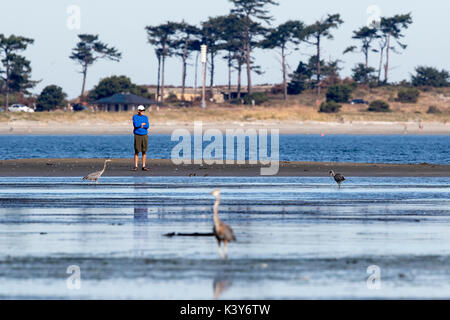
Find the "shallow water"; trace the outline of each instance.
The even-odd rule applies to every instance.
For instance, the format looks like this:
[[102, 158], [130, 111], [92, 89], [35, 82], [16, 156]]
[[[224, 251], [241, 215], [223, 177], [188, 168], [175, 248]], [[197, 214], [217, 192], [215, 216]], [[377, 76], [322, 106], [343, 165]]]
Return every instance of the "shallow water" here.
[[[144, 299], [245, 299], [450, 298], [450, 178], [352, 178], [340, 189], [328, 178], [269, 177], [235, 178], [197, 177], [160, 177], [128, 178], [102, 178], [100, 185], [84, 184], [77, 178], [1, 178], [0, 191], [0, 297], [4, 298], [123, 299], [127, 298]], [[219, 260], [216, 241], [210, 237], [187, 238], [179, 237], [167, 238], [162, 235], [172, 232], [211, 232], [213, 197], [208, 193], [218, 186], [222, 191], [220, 217], [232, 226], [239, 242], [230, 245], [228, 261]], [[377, 264], [381, 271], [381, 290], [372, 290], [367, 287], [367, 267]], [[81, 290], [69, 290], [66, 284], [68, 276], [66, 269], [72, 265], [80, 266]]]
[[[414, 135], [327, 135], [323, 137], [319, 135], [280, 135], [279, 144], [279, 160], [286, 161], [309, 161], [379, 163], [421, 163], [450, 164], [450, 140], [448, 135], [434, 136]], [[32, 136], [21, 136], [9, 135], [0, 137], [0, 159], [45, 158], [129, 158], [133, 153], [133, 135], [109, 136]], [[157, 159], [170, 159], [173, 147], [177, 145], [179, 141], [171, 141], [170, 135], [151, 135], [149, 137], [149, 157]], [[248, 159], [249, 153], [247, 140], [246, 158]], [[204, 142], [205, 148], [210, 142]], [[224, 147], [226, 145], [224, 136]]]

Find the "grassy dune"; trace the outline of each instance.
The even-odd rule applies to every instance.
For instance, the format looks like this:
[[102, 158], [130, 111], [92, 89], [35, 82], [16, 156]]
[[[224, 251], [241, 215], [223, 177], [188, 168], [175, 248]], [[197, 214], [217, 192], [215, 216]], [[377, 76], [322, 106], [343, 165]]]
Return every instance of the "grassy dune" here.
[[[325, 122], [360, 121], [409, 121], [440, 122], [445, 123], [450, 121], [450, 88], [434, 89], [430, 91], [421, 93], [418, 103], [414, 104], [399, 103], [395, 101], [397, 89], [393, 86], [373, 89], [357, 89], [353, 94], [353, 98], [362, 98], [369, 101], [380, 99], [387, 101], [391, 105], [392, 112], [384, 113], [366, 112], [367, 105], [354, 105], [344, 104], [340, 112], [335, 114], [319, 113], [315, 95], [309, 92], [298, 96], [290, 96], [288, 101], [283, 101], [280, 96], [271, 96], [271, 101], [261, 106], [243, 106], [223, 104], [219, 105], [209, 104], [207, 110], [199, 107], [178, 107], [172, 106], [159, 108], [153, 107], [149, 114], [153, 123], [204, 121], [209, 122], [232, 121], [243, 121], [247, 122], [267, 120], [286, 121], [303, 121], [307, 120]], [[75, 113], [59, 111], [54, 112], [32, 113], [14, 113], [4, 112], [0, 113], [0, 122], [29, 121], [71, 123], [96, 121], [114, 123], [129, 122], [133, 112], [108, 113], [102, 112], [79, 112]], [[427, 111], [430, 106], [435, 106], [442, 110], [442, 114], [428, 114]]]

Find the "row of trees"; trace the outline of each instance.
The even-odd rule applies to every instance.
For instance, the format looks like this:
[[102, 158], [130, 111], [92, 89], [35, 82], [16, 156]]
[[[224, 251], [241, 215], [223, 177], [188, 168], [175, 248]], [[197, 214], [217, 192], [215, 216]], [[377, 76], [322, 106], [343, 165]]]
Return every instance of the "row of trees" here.
[[[357, 86], [357, 82], [341, 83], [337, 79], [336, 63], [332, 62], [322, 66], [323, 74], [335, 82], [327, 82], [328, 89], [326, 95], [326, 102], [321, 105], [320, 112], [338, 112], [340, 107], [339, 103], [347, 103], [351, 98], [351, 93]], [[153, 99], [155, 94], [149, 93], [146, 88], [133, 83], [130, 78], [123, 76], [112, 76], [101, 79], [93, 89], [89, 91], [88, 100], [95, 101], [122, 92], [128, 92], [148, 98]], [[442, 87], [450, 85], [447, 79], [450, 79], [450, 73], [444, 70], [440, 71], [431, 67], [420, 66], [416, 68], [416, 74], [412, 76], [411, 85], [419, 87], [424, 86]], [[67, 96], [63, 91], [63, 89], [55, 85], [51, 85], [44, 88], [36, 101], [37, 111], [49, 111], [63, 105]], [[416, 103], [420, 93], [416, 88], [406, 87], [401, 87], [398, 92], [398, 101], [406, 103]], [[252, 99], [257, 104], [265, 103], [268, 99], [266, 93], [260, 92], [244, 98], [245, 104], [250, 104]], [[290, 82], [288, 86], [288, 94], [298, 94], [305, 89], [306, 80], [299, 87], [296, 80]], [[303, 73], [309, 75], [309, 81], [313, 81], [315, 67], [315, 63], [313, 59], [308, 66], [300, 63]], [[280, 92], [278, 84], [271, 89], [274, 94]]]
[[[252, 73], [262, 73], [252, 54], [256, 48], [276, 50], [280, 53], [283, 84], [282, 89], [285, 100], [288, 94], [297, 94], [306, 88], [314, 88], [319, 97], [322, 88], [339, 80], [340, 60], [333, 60], [326, 62], [322, 59], [322, 48], [325, 41], [333, 39], [333, 32], [344, 23], [339, 14], [330, 14], [310, 25], [298, 20], [289, 20], [277, 26], [270, 26], [273, 19], [269, 9], [279, 4], [272, 0], [229, 0], [234, 6], [227, 15], [211, 17], [196, 26], [183, 21], [179, 22], [167, 22], [159, 25], [146, 27], [148, 41], [154, 48], [158, 63], [157, 72], [157, 97], [164, 101], [165, 69], [167, 59], [174, 57], [180, 59], [181, 67], [182, 100], [184, 95], [188, 66], [194, 55], [196, 66], [199, 58], [201, 44], [208, 45], [208, 62], [210, 74], [210, 88], [214, 86], [216, 60], [220, 57], [226, 61], [228, 69], [228, 89], [231, 93], [232, 71], [237, 70], [238, 99], [241, 93], [242, 73], [246, 72], [248, 93], [252, 94]], [[412, 23], [411, 13], [385, 17], [369, 26], [364, 26], [353, 32], [353, 38], [358, 44], [347, 48], [343, 53], [361, 52], [365, 59], [353, 68], [353, 77], [356, 82], [381, 84], [388, 83], [389, 73], [390, 54], [407, 48], [403, 42], [404, 32]], [[20, 53], [33, 43], [32, 39], [14, 36], [6, 37], [0, 34], [0, 57], [3, 68], [0, 69], [2, 91], [6, 96], [6, 104], [9, 105], [9, 92], [25, 92], [38, 82], [31, 80], [31, 65]], [[82, 79], [81, 98], [85, 97], [85, 84], [89, 67], [102, 58], [119, 62], [122, 56], [119, 50], [100, 41], [98, 35], [81, 34], [78, 41], [69, 58], [81, 66]], [[303, 49], [303, 46], [313, 46], [315, 53], [305, 62], [301, 61], [293, 74], [288, 75], [286, 57], [292, 51]], [[431, 76], [433, 83], [448, 84], [448, 72], [421, 68], [413, 80], [416, 84], [429, 82]], [[369, 61], [370, 52], [379, 54], [378, 68], [371, 67]]]
[[[320, 62], [320, 49], [321, 41], [324, 37], [332, 38], [330, 30], [337, 27], [343, 23], [339, 14], [332, 15], [310, 26], [305, 25], [302, 21], [288, 21], [275, 28], [269, 26], [273, 18], [269, 13], [268, 7], [279, 4], [271, 0], [230, 0], [234, 7], [228, 15], [212, 17], [201, 23], [200, 27], [185, 23], [169, 22], [159, 25], [146, 27], [149, 43], [155, 46], [155, 51], [158, 61], [158, 97], [164, 98], [164, 80], [165, 62], [168, 57], [176, 56], [182, 59], [182, 91], [184, 92], [186, 72], [186, 62], [192, 53], [197, 52], [197, 58], [201, 43], [208, 45], [210, 72], [210, 87], [214, 86], [215, 59], [220, 52], [224, 53], [223, 58], [227, 61], [228, 69], [228, 82], [229, 92], [231, 88], [231, 72], [233, 68], [237, 70], [238, 98], [241, 90], [241, 77], [244, 65], [246, 67], [248, 95], [252, 93], [252, 72], [260, 73], [260, 68], [255, 63], [252, 54], [255, 48], [278, 49], [281, 55], [284, 91], [284, 97], [287, 98], [287, 74], [286, 55], [291, 47], [297, 48], [301, 42], [307, 42], [316, 46], [318, 59]], [[320, 63], [317, 63], [317, 79], [320, 83], [321, 74]], [[320, 84], [317, 89], [320, 95]]]
[[[412, 18], [410, 13], [406, 14], [398, 15], [391, 17], [382, 17], [379, 22], [373, 22], [371, 26], [364, 26], [353, 32], [352, 38], [360, 42], [360, 46], [351, 46], [346, 49], [343, 54], [354, 52], [358, 49], [364, 56], [364, 64], [358, 64], [353, 70], [354, 74], [358, 74], [357, 78], [361, 82], [367, 83], [375, 79], [380, 85], [382, 69], [384, 69], [384, 83], [388, 83], [389, 63], [390, 52], [399, 52], [400, 49], [406, 49], [407, 45], [401, 42], [404, 37], [403, 31], [409, 27], [412, 22]], [[379, 61], [378, 70], [369, 66], [369, 52], [378, 53], [380, 57]], [[374, 48], [374, 43], [378, 43], [378, 47]], [[384, 57], [386, 57], [386, 61], [383, 68]], [[376, 76], [373, 73], [378, 72]]]
[[[252, 54], [255, 48], [272, 49], [280, 50], [284, 98], [287, 98], [288, 90], [286, 56], [290, 50], [298, 50], [302, 43], [314, 46], [316, 53], [309, 61], [308, 65], [315, 64], [314, 74], [315, 78], [314, 86], [319, 96], [323, 82], [325, 63], [321, 58], [321, 47], [324, 41], [333, 39], [332, 31], [344, 23], [339, 14], [330, 14], [310, 25], [298, 20], [285, 22], [275, 27], [271, 27], [272, 18], [268, 7], [279, 4], [271, 0], [230, 0], [234, 7], [228, 15], [212, 17], [201, 23], [199, 27], [182, 22], [169, 22], [159, 25], [146, 27], [149, 43], [155, 47], [155, 51], [158, 61], [158, 96], [164, 98], [164, 83], [165, 63], [166, 59], [173, 56], [181, 58], [182, 64], [182, 87], [184, 92], [186, 73], [186, 62], [192, 53], [197, 52], [197, 58], [201, 43], [208, 45], [209, 53], [210, 77], [210, 86], [214, 86], [215, 59], [222, 51], [228, 65], [228, 86], [231, 91], [231, 68], [237, 69], [237, 79], [238, 95], [240, 95], [242, 67], [246, 65], [248, 94], [252, 94], [252, 72], [260, 72], [260, 68], [255, 64]], [[390, 52], [399, 52], [398, 48], [405, 49], [406, 45], [400, 41], [404, 36], [403, 32], [412, 22], [411, 13], [389, 17], [382, 17], [380, 22], [374, 21], [370, 27], [364, 26], [354, 32], [353, 39], [360, 41], [360, 46], [352, 46], [346, 49], [344, 53], [354, 52], [358, 49], [364, 54], [365, 62], [357, 65], [353, 71], [360, 82], [368, 83], [373, 80], [376, 69], [369, 66], [369, 52], [376, 52], [380, 53], [380, 61], [376, 78], [381, 85], [381, 73], [384, 68], [384, 83], [388, 83], [389, 62]], [[375, 42], [379, 43], [378, 48], [373, 47]], [[334, 61], [336, 72], [338, 61]], [[392, 44], [395, 39], [396, 45]]]
[[[31, 62], [20, 53], [26, 50], [28, 46], [34, 43], [33, 39], [20, 36], [11, 35], [7, 38], [4, 34], [0, 34], [0, 92], [5, 94], [5, 100], [6, 110], [8, 109], [10, 97], [10, 93], [16, 93], [29, 94], [29, 89], [33, 88], [40, 81], [35, 81], [31, 80]], [[101, 59], [107, 59], [120, 62], [121, 54], [116, 48], [109, 46], [98, 40], [98, 35], [80, 34], [79, 41], [69, 57], [81, 66], [81, 72], [83, 76], [82, 84], [81, 97], [84, 97], [86, 79], [88, 68], [97, 61]], [[59, 87], [53, 85], [45, 87], [37, 101], [38, 109], [46, 110], [56, 102], [61, 103], [66, 96]]]

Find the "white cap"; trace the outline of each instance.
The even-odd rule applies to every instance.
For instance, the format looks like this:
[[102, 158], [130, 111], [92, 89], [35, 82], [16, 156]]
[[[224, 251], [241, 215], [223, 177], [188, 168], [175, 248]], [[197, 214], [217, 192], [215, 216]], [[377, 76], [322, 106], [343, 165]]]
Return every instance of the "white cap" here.
[[138, 110], [143, 111], [145, 111], [145, 107], [143, 105], [139, 105], [138, 108]]

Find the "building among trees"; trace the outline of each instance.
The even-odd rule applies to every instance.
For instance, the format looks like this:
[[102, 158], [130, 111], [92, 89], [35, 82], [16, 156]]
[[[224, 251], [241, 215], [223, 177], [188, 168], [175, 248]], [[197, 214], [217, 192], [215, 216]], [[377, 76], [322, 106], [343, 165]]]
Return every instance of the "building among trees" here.
[[124, 111], [132, 111], [136, 110], [139, 105], [143, 105], [147, 107], [151, 105], [156, 104], [156, 101], [148, 99], [143, 97], [128, 93], [119, 93], [112, 96], [100, 99], [92, 103], [97, 106], [98, 110], [103, 111], [111, 112], [111, 111], [115, 112]]

